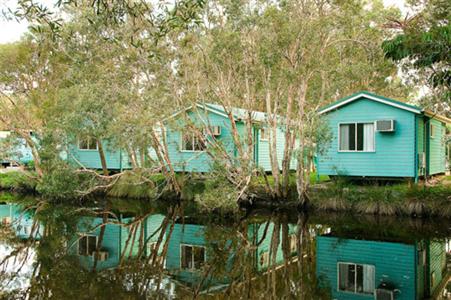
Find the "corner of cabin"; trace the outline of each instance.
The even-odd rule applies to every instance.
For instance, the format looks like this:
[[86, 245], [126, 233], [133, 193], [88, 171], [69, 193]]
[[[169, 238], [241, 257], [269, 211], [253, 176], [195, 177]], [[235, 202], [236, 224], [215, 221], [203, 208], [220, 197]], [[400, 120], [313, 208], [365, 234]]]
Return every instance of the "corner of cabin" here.
[[[319, 155], [318, 167], [320, 174], [329, 175], [334, 175], [368, 177], [415, 177], [415, 169], [416, 115], [421, 111], [417, 108], [391, 99], [376, 96], [358, 92], [354, 97], [348, 97], [333, 104], [320, 111], [327, 121], [332, 134], [332, 138], [323, 155]], [[379, 120], [393, 121], [394, 127], [391, 131], [382, 131], [375, 128]]]

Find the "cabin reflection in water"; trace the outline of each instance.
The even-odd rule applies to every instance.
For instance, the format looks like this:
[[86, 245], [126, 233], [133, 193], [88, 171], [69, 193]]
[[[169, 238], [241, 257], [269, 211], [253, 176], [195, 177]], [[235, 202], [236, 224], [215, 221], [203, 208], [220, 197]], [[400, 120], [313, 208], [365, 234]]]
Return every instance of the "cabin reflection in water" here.
[[[137, 227], [130, 226], [135, 219], [132, 217], [125, 217], [120, 216], [119, 220], [115, 219], [107, 219], [106, 225], [103, 225], [104, 221], [102, 217], [85, 217], [81, 218], [77, 225], [77, 234], [69, 243], [69, 254], [78, 256], [82, 266], [87, 269], [91, 269], [94, 265], [95, 255], [100, 239], [102, 226], [106, 226], [98, 253], [96, 269], [101, 270], [115, 268], [120, 264], [121, 257], [130, 258], [136, 257], [140, 251], [144, 251], [145, 256], [149, 256], [159, 236], [158, 231], [165, 216], [158, 214], [147, 216]], [[142, 236], [146, 244], [145, 249], [140, 249], [140, 244], [137, 240]]]
[[330, 288], [333, 299], [373, 299], [417, 299], [428, 298], [436, 292], [446, 272], [446, 251], [444, 242], [421, 239], [417, 241], [364, 240], [336, 237], [333, 233], [317, 237], [317, 276], [322, 285]]
[[14, 231], [16, 236], [22, 239], [28, 239], [31, 235], [34, 239], [39, 240], [42, 236], [44, 227], [38, 223], [34, 223], [33, 216], [33, 212], [29, 210], [25, 211], [23, 207], [18, 205], [8, 204], [0, 204], [0, 224], [10, 226]]

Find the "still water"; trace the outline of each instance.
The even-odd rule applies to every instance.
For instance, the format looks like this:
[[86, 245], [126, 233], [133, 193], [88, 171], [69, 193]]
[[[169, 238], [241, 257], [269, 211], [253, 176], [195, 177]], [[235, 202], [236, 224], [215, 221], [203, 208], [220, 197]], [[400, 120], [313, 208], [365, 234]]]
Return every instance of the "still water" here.
[[420, 299], [443, 295], [449, 275], [451, 225], [449, 220], [426, 220], [329, 214], [311, 215], [284, 212], [250, 211], [236, 219], [199, 212], [195, 208], [161, 202], [153, 205], [130, 200], [111, 200], [98, 202], [91, 207], [52, 205], [43, 200], [31, 199], [0, 204], [0, 298], [9, 299], [222, 299]]

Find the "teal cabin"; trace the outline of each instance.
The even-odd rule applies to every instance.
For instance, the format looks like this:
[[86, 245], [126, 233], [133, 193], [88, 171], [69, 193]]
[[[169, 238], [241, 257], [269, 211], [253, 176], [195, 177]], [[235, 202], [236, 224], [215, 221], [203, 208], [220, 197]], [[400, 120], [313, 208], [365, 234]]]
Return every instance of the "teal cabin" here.
[[[97, 261], [96, 270], [114, 269], [119, 265], [122, 255], [124, 260], [130, 257], [135, 257], [141, 250], [145, 256], [150, 255], [157, 241], [164, 217], [163, 215], [155, 214], [148, 217], [144, 220], [144, 224], [135, 231], [136, 233], [131, 232], [131, 227], [112, 223], [105, 224], [105, 230]], [[99, 238], [101, 230], [100, 225], [104, 223], [101, 217], [82, 217], [77, 225], [77, 234], [69, 243], [69, 254], [77, 256], [82, 267], [86, 269], [91, 269], [94, 265], [94, 254], [99, 242]], [[145, 237], [145, 249], [140, 249], [139, 237], [141, 236], [141, 230], [144, 230], [143, 236]], [[124, 217], [120, 216], [120, 221], [126, 224], [134, 221], [134, 217]], [[118, 220], [108, 220], [113, 222]]]
[[318, 153], [317, 171], [320, 175], [382, 178], [411, 178], [417, 180], [420, 176], [445, 173], [446, 125], [451, 120], [418, 107], [367, 92], [359, 92], [322, 108], [319, 113], [327, 122], [332, 135], [331, 143]]
[[[12, 135], [10, 131], [0, 131], [0, 151], [5, 151], [5, 156], [1, 155], [0, 158], [0, 165], [5, 166], [9, 166], [13, 163], [27, 164], [34, 160], [33, 158], [31, 150], [26, 144], [22, 138], [18, 138]], [[1, 146], [5, 145], [5, 147]]]
[[[13, 204], [0, 204], [0, 223], [5, 226], [11, 226], [11, 227], [15, 233], [15, 235], [21, 239], [28, 239], [30, 238], [38, 240], [42, 237], [43, 231], [44, 229], [42, 224], [34, 224], [33, 213], [32, 211], [24, 211], [23, 207], [19, 205]], [[32, 226], [36, 226], [34, 230]]]
[[322, 287], [330, 289], [333, 299], [342, 300], [386, 299], [401, 300], [423, 299], [431, 297], [438, 289], [446, 272], [446, 251], [444, 242], [427, 240], [395, 242], [379, 240], [362, 240], [342, 238], [330, 235], [316, 237], [316, 250], [317, 256], [316, 263], [317, 277]]
[[[200, 104], [199, 103], [176, 113], [164, 121], [164, 132], [167, 143], [169, 158], [176, 172], [209, 172], [214, 163], [213, 157], [220, 158], [220, 154], [215, 153], [210, 142], [214, 139], [216, 144], [221, 145], [227, 154], [232, 160], [237, 159], [238, 151], [233, 139], [232, 122], [224, 108], [220, 105], [206, 103]], [[271, 172], [271, 167], [269, 151], [269, 131], [266, 126], [267, 122], [267, 116], [264, 112], [253, 111], [237, 108], [231, 108], [230, 111], [235, 122], [238, 135], [242, 145], [246, 147], [247, 130], [245, 122], [250, 113], [252, 122], [253, 162], [267, 172]], [[280, 167], [282, 162], [285, 143], [284, 127], [280, 126], [276, 131], [277, 157]], [[190, 129], [190, 126], [202, 129], [204, 139], [200, 137]], [[290, 168], [296, 169], [295, 160], [292, 157]]]
[[[68, 162], [76, 166], [91, 169], [102, 169], [102, 166], [99, 151], [98, 144], [96, 140], [90, 137], [86, 137], [82, 138], [78, 138], [68, 145], [67, 152], [65, 156]], [[121, 149], [117, 149], [111, 145], [108, 141], [102, 141], [103, 148], [107, 167], [110, 170], [116, 170], [120, 171], [126, 169], [131, 169], [131, 164], [128, 153]]]
[[[230, 278], [211, 277], [204, 281], [202, 276], [205, 276], [204, 264], [213, 265], [216, 269], [219, 266], [224, 266], [226, 273], [232, 266], [234, 258], [233, 248], [231, 248], [230, 255], [222, 256], [217, 253], [219, 245], [229, 245], [230, 240], [218, 240], [214, 237], [227, 237], [228, 231], [220, 232], [225, 229], [215, 227], [211, 228], [185, 219], [182, 223], [177, 221], [174, 227], [169, 241], [166, 259], [166, 268], [171, 275], [176, 279], [178, 283], [191, 287], [203, 282], [202, 290], [210, 290], [221, 289], [229, 284]], [[271, 223], [266, 227], [266, 223], [252, 223], [247, 225], [247, 237], [252, 247], [252, 252], [246, 252], [249, 257], [246, 261], [250, 264], [249, 267], [256, 271], [262, 272], [266, 271], [271, 264], [270, 255], [271, 241], [275, 224]], [[288, 229], [289, 239], [288, 243], [290, 250], [290, 255], [295, 257], [296, 251], [296, 226], [290, 224]], [[283, 264], [284, 258], [281, 243], [278, 244], [275, 260], [275, 266]], [[214, 236], [210, 235], [214, 232]]]

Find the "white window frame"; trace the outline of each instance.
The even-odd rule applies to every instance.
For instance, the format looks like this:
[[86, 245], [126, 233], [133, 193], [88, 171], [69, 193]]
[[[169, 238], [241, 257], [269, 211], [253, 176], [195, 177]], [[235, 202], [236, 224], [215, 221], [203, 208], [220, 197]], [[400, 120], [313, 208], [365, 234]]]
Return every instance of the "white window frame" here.
[[[93, 234], [87, 234], [79, 233], [79, 238], [77, 242], [77, 256], [91, 256], [90, 254], [80, 255], [80, 240], [84, 237], [95, 237], [96, 239], [96, 248], [97, 248], [99, 240], [98, 236]], [[87, 246], [89, 246], [88, 244]]]
[[[194, 247], [203, 248], [204, 250], [204, 263], [205, 263], [207, 258], [206, 247], [201, 245], [198, 245], [181, 243], [180, 245], [179, 252], [180, 255], [179, 264], [181, 270], [199, 270], [193, 267], [191, 268], [183, 268], [182, 263], [182, 247], [184, 246], [188, 246], [194, 248]], [[192, 254], [192, 266], [194, 266], [194, 262], [193, 260], [194, 258]]]
[[[339, 122], [338, 125], [338, 133], [337, 146], [338, 152], [349, 153], [372, 153], [376, 152], [376, 125], [375, 121], [360, 121], [358, 122]], [[373, 131], [374, 129], [373, 139], [374, 149], [370, 151], [360, 150], [344, 150], [340, 150], [340, 136], [341, 138], [340, 131], [340, 126], [343, 125], [348, 125], [350, 124], [354, 124], [355, 126], [355, 130], [357, 130], [357, 124], [373, 124]], [[357, 134], [355, 134], [355, 141], [356, 149], [357, 149]]]
[[194, 142], [195, 138], [198, 138], [194, 133], [190, 132], [183, 132], [183, 130], [180, 134], [180, 152], [193, 153], [199, 153], [206, 152], [207, 145], [205, 142], [205, 150], [189, 150], [183, 149], [184, 143], [184, 138], [183, 140], [184, 134], [188, 134], [192, 135], [193, 143], [194, 146]]
[[[373, 295], [376, 289], [376, 286], [374, 289], [373, 293], [363, 293], [357, 292], [357, 265], [365, 266], [372, 266], [374, 269], [374, 276], [376, 277], [376, 269], [375, 265], [365, 264], [350, 262], [337, 262], [337, 290], [338, 292], [354, 294], [361, 295]], [[348, 265], [355, 265], [355, 271], [354, 286], [355, 284], [354, 292], [350, 291], [340, 290], [340, 266], [341, 264]], [[376, 283], [376, 279], [375, 277], [374, 279], [374, 283]]]
[[432, 123], [430, 123], [429, 126], [429, 134], [430, 138], [434, 138], [435, 136], [435, 125]]
[[78, 138], [77, 141], [77, 146], [79, 151], [98, 151], [98, 144], [96, 140], [96, 148], [94, 149], [85, 149], [80, 147], [80, 142], [84, 139], [85, 139], [89, 142], [87, 144], [89, 148], [90, 140], [94, 138], [90, 137], [86, 137], [84, 138]]
[[[263, 127], [259, 129], [259, 137], [260, 141], [269, 141], [269, 135], [268, 128], [264, 127]], [[265, 132], [266, 137], [264, 138], [263, 132]]]

